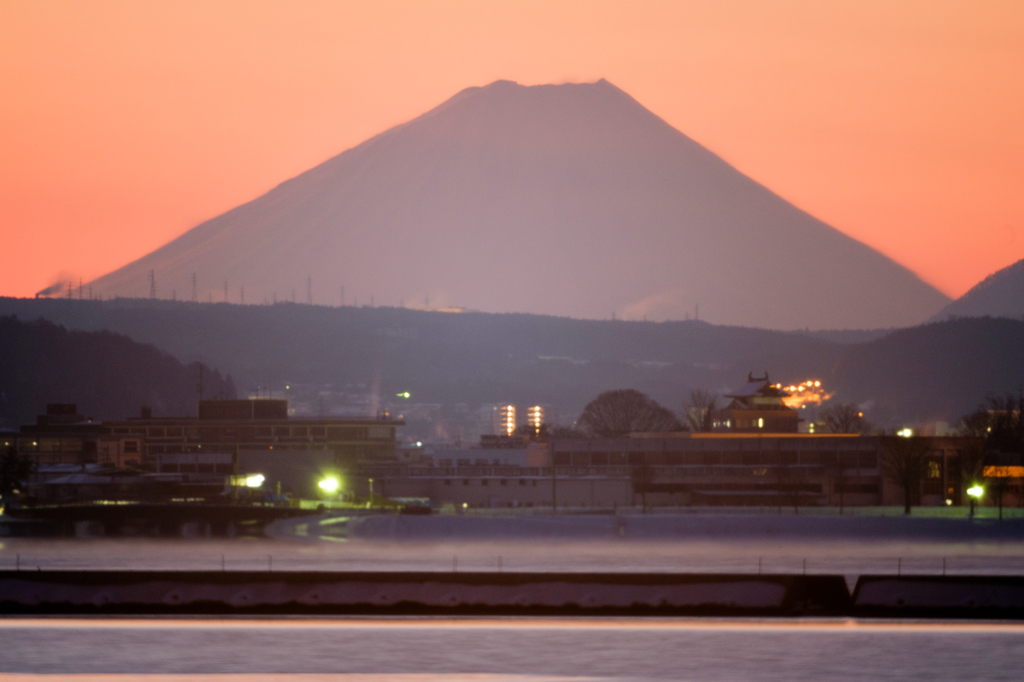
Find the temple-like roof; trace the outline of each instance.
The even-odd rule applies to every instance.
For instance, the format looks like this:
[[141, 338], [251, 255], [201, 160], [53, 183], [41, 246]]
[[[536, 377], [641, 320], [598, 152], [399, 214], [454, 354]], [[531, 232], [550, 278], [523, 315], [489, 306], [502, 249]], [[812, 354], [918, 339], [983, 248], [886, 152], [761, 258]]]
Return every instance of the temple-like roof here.
[[791, 394], [781, 390], [770, 383], [767, 371], [763, 378], [754, 378], [752, 373], [748, 373], [748, 380], [746, 384], [737, 390], [725, 396], [729, 398], [741, 399], [754, 397], [781, 398], [789, 397]]

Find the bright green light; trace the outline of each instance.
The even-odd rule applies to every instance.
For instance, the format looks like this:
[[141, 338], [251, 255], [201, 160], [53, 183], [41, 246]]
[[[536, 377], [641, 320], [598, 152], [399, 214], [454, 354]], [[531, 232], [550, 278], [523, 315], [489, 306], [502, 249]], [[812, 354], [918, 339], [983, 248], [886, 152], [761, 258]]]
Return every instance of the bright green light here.
[[244, 480], [246, 487], [253, 488], [260, 488], [263, 484], [266, 478], [261, 474], [252, 474], [254, 475], [247, 476]]
[[984, 490], [982, 486], [978, 485], [974, 485], [966, 491], [968, 495], [976, 499], [980, 499], [984, 494]]
[[318, 486], [323, 493], [330, 494], [334, 494], [338, 492], [341, 486], [340, 480], [335, 477], [327, 477], [319, 481]]
[[411, 396], [410, 392], [406, 391], [405, 392], [401, 392], [396, 394], [396, 397], [398, 397], [407, 399], [411, 397]]

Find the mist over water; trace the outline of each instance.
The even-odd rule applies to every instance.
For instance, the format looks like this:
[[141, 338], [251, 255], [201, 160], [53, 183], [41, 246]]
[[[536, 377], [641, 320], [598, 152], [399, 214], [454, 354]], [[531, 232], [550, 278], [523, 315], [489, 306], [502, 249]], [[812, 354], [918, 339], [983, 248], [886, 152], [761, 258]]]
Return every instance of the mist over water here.
[[[1024, 651], [1024, 626], [1013, 623], [913, 622], [780, 619], [767, 621], [732, 619], [350, 617], [328, 618], [7, 618], [0, 618], [0, 674], [96, 675], [104, 679], [193, 680], [216, 674], [217, 681], [316, 680], [426, 682], [613, 680], [1017, 680]], [[467, 571], [814, 573], [842, 574], [851, 587], [860, 573], [941, 574], [1024, 575], [1024, 542], [1012, 527], [976, 526], [944, 538], [918, 523], [918, 536], [906, 535], [904, 520], [830, 521], [818, 529], [812, 520], [705, 515], [697, 519], [627, 519], [621, 527], [611, 518], [512, 520], [379, 517], [309, 517], [274, 526], [266, 538], [212, 539], [75, 538], [59, 539], [5, 538], [0, 545], [0, 569], [74, 570], [78, 569], [256, 571]], [[491, 536], [475, 535], [485, 527]]]
[[241, 680], [305, 679], [301, 677], [259, 677], [271, 673], [331, 674], [330, 680], [468, 681], [495, 680], [788, 680], [1017, 680], [1024, 647], [1024, 628], [1014, 625], [871, 624], [835, 621], [647, 620], [603, 618], [579, 619], [395, 618], [383, 619], [344, 619], [222, 620], [0, 620], [0, 670], [8, 672], [120, 674], [237, 674]]

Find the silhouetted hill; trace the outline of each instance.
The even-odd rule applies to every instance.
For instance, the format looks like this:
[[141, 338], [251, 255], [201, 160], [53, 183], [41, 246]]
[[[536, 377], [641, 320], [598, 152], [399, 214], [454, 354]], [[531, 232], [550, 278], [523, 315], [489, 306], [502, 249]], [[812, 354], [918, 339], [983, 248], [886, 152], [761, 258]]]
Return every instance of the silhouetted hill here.
[[948, 298], [887, 257], [796, 208], [675, 129], [604, 79], [595, 83], [526, 87], [506, 81], [466, 89], [422, 116], [387, 131], [276, 187], [265, 195], [202, 224], [146, 256], [90, 284], [99, 296], [148, 297], [153, 270], [159, 298], [191, 299], [194, 285], [198, 301], [255, 303], [294, 300], [333, 304], [346, 301], [422, 308], [456, 306], [495, 312], [525, 312], [596, 319], [679, 320], [695, 315], [715, 323], [780, 329], [892, 327], [920, 323], [948, 303]]
[[[71, 331], [44, 320], [25, 323], [13, 317], [0, 317], [0, 426], [15, 428], [24, 423], [34, 423], [36, 415], [45, 413], [45, 404], [53, 402], [77, 403], [80, 413], [96, 419], [122, 418], [137, 415], [141, 406], [149, 405], [157, 416], [196, 414], [198, 364], [184, 366], [179, 361], [151, 345], [138, 343], [122, 335], [104, 331], [93, 332]], [[207, 396], [235, 397], [231, 377], [223, 378], [218, 371], [205, 369], [203, 379]]]
[[1004, 317], [1019, 319], [1024, 318], [1024, 259], [990, 275], [959, 298], [948, 305], [932, 319], [943, 320], [955, 317], [979, 317], [983, 316]]
[[521, 314], [445, 313], [393, 308], [335, 308], [289, 304], [250, 306], [137, 300], [93, 301], [0, 298], [0, 314], [15, 314], [23, 318], [44, 317], [74, 329], [109, 329], [157, 346], [186, 361], [203, 361], [231, 374], [241, 393], [266, 385], [280, 389], [287, 383], [375, 386], [382, 397], [409, 390], [421, 401], [433, 403], [482, 403], [503, 401], [557, 404], [567, 411], [577, 411], [597, 394], [610, 388], [634, 387], [677, 409], [691, 386], [722, 390], [744, 380], [748, 371], [769, 370], [783, 381], [827, 374], [842, 347], [795, 333], [717, 326], [695, 321], [662, 323], [595, 321]]
[[895, 331], [881, 339], [849, 347], [835, 367], [833, 380], [844, 401], [872, 402], [873, 419], [880, 422], [891, 420], [909, 422], [937, 419], [953, 421], [975, 409], [987, 395], [999, 395], [1008, 391], [1016, 393], [1024, 387], [1024, 322], [1008, 319], [979, 318], [954, 320]]
[[[332, 308], [304, 305], [248, 306], [136, 300], [94, 301], [0, 298], [0, 315], [50, 319], [73, 329], [108, 329], [154, 345], [188, 362], [200, 360], [231, 374], [243, 393], [259, 385], [279, 390], [287, 383], [305, 383], [315, 387], [361, 385], [385, 399], [408, 389], [417, 402], [472, 405], [508, 401], [519, 404], [552, 404], [571, 417], [602, 390], [636, 387], [677, 411], [691, 388], [701, 387], [721, 392], [744, 382], [747, 372], [769, 370], [773, 378], [786, 383], [821, 377], [838, 401], [869, 404], [869, 415], [877, 424], [939, 419], [955, 421], [989, 395], [1024, 386], [1024, 322], [1001, 319], [962, 319], [899, 330], [863, 343], [838, 343], [799, 333], [711, 325], [695, 321], [663, 323], [593, 321], [531, 315], [427, 312], [395, 308]], [[127, 415], [136, 412], [140, 398], [126, 399]], [[191, 400], [191, 378], [181, 388], [183, 399]], [[75, 362], [90, 363], [88, 354], [78, 354]]]

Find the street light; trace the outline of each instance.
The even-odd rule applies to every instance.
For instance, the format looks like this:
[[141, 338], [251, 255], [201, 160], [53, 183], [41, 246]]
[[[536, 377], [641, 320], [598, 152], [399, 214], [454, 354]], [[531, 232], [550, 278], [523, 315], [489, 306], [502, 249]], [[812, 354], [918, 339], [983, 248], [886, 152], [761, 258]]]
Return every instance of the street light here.
[[261, 474], [254, 474], [247, 476], [244, 480], [245, 486], [251, 488], [261, 488], [266, 478]]
[[970, 517], [974, 517], [975, 503], [978, 501], [984, 496], [984, 488], [976, 483], [966, 491], [970, 499]]
[[322, 493], [328, 495], [334, 495], [340, 490], [341, 484], [339, 478], [332, 476], [328, 476], [318, 482], [318, 486]]

